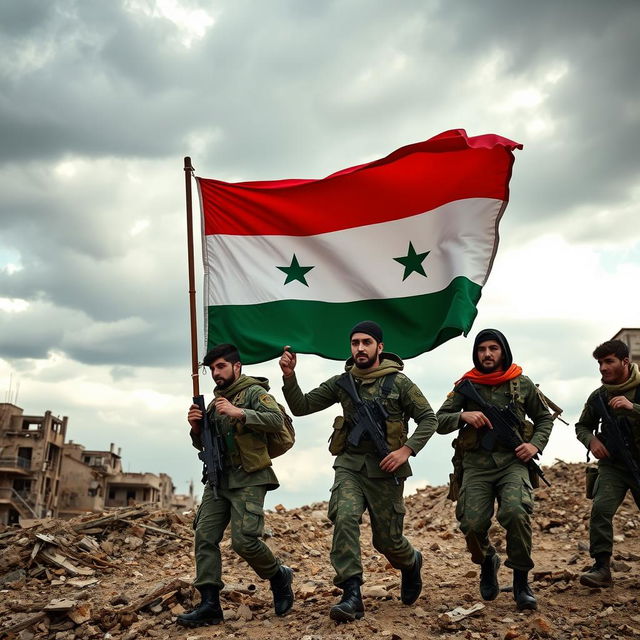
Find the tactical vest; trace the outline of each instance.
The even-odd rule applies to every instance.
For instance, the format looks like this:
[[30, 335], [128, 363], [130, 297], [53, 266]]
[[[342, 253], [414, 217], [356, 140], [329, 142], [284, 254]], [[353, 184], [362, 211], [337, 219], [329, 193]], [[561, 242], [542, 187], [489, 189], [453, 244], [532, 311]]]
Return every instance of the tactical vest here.
[[[529, 442], [533, 436], [534, 430], [534, 426], [532, 422], [526, 419], [526, 415], [524, 406], [525, 400], [521, 393], [521, 376], [517, 376], [509, 381], [509, 390], [510, 404], [513, 410], [521, 420], [518, 430], [524, 442]], [[481, 431], [467, 425], [462, 428], [456, 440], [458, 445], [462, 451], [473, 450], [478, 449], [480, 445]]]
[[[351, 426], [348, 416], [337, 416], [334, 421], [332, 432], [329, 438], [329, 452], [335, 456], [345, 453], [347, 446], [347, 440]], [[396, 450], [403, 446], [407, 439], [408, 427], [408, 421], [404, 416], [401, 420], [390, 418], [385, 421], [385, 432], [387, 445], [390, 451]], [[378, 387], [377, 391], [374, 397], [381, 401], [384, 405], [393, 389], [396, 377], [398, 372], [393, 372], [378, 379], [375, 383]], [[351, 406], [353, 400], [341, 389], [340, 394], [345, 393], [345, 400], [340, 399], [343, 406]], [[345, 372], [343, 376], [351, 375]], [[363, 449], [362, 453], [369, 452]]]
[[[295, 433], [292, 420], [282, 405], [277, 404], [283, 419], [283, 429], [277, 432], [256, 431], [249, 428], [240, 420], [231, 420], [235, 450], [230, 451], [231, 458], [233, 465], [240, 465], [248, 474], [271, 466], [271, 460], [283, 454], [293, 446], [295, 439]], [[235, 406], [242, 407], [244, 403], [245, 393], [253, 387], [249, 386], [236, 394], [231, 402]], [[261, 392], [266, 393], [261, 386]]]

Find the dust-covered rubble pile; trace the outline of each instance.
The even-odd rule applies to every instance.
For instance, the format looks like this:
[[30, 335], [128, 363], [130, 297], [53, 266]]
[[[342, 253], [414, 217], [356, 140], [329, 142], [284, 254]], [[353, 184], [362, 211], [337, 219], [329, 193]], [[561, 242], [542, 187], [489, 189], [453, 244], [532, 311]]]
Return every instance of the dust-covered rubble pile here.
[[[175, 616], [197, 604], [198, 596], [190, 584], [194, 574], [192, 516], [134, 506], [65, 521], [52, 519], [28, 522], [21, 528], [0, 529], [0, 638], [71, 640], [89, 638], [183, 638], [191, 640], [216, 637], [306, 640], [379, 637], [391, 640], [431, 637], [476, 639], [485, 638], [640, 638], [640, 513], [629, 496], [615, 517], [614, 588], [594, 591], [578, 584], [579, 573], [590, 564], [588, 541], [589, 502], [583, 495], [585, 465], [558, 462], [545, 472], [553, 487], [537, 489], [534, 519], [534, 559], [537, 564], [530, 577], [540, 606], [537, 612], [517, 613], [510, 592], [511, 572], [503, 566], [498, 574], [504, 591], [494, 602], [483, 602], [478, 594], [479, 567], [470, 563], [445, 487], [427, 487], [406, 499], [405, 534], [424, 555], [424, 593], [415, 605], [407, 608], [399, 602], [400, 576], [372, 546], [367, 514], [363, 517], [362, 538], [366, 616], [362, 621], [338, 626], [326, 614], [341, 592], [332, 584], [333, 573], [329, 563], [332, 527], [326, 516], [326, 502], [289, 510], [280, 506], [266, 514], [264, 540], [285, 563], [294, 569], [296, 602], [291, 613], [281, 619], [274, 616], [268, 581], [261, 581], [231, 549], [228, 536], [222, 542], [224, 589], [221, 596], [226, 621], [217, 627], [186, 630], [175, 625]], [[491, 531], [493, 542], [504, 557], [504, 535], [498, 524]]]

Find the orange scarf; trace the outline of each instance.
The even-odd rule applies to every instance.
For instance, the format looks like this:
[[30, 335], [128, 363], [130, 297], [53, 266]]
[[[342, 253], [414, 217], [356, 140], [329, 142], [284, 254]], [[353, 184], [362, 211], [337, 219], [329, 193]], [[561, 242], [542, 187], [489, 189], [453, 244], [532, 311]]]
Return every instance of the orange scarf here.
[[522, 368], [516, 364], [512, 364], [507, 371], [497, 371], [486, 374], [481, 372], [474, 368], [463, 375], [454, 385], [458, 385], [463, 379], [468, 379], [472, 382], [484, 385], [495, 386], [511, 380], [522, 374]]

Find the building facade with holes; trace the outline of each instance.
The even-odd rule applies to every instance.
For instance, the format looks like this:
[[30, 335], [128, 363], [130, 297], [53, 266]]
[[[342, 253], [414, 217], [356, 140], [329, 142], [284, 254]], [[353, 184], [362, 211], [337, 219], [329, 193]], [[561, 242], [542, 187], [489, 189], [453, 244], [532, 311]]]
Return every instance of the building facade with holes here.
[[0, 403], [0, 525], [18, 524], [20, 520], [53, 517], [70, 517], [89, 512], [100, 512], [111, 508], [132, 505], [150, 505], [156, 508], [182, 510], [192, 509], [196, 505], [191, 484], [189, 495], [176, 495], [171, 477], [166, 474], [123, 472], [121, 453], [112, 442], [109, 450], [87, 450], [81, 443], [65, 442], [67, 431], [67, 418], [57, 418], [48, 410], [43, 416], [25, 415], [22, 408], [10, 403]]
[[57, 515], [60, 486], [60, 476], [67, 425], [67, 417], [61, 418], [53, 416], [49, 410], [43, 416], [25, 415], [21, 408], [9, 403], [0, 403], [0, 523], [7, 524], [17, 523], [19, 518], [41, 518]]

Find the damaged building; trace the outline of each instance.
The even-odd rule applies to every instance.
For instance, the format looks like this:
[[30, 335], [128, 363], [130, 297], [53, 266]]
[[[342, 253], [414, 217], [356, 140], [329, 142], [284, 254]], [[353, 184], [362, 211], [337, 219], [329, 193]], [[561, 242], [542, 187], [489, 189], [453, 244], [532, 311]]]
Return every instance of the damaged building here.
[[55, 417], [49, 410], [42, 416], [24, 415], [23, 409], [11, 403], [0, 403], [0, 524], [16, 524], [21, 520], [55, 517], [70, 518], [86, 512], [98, 513], [106, 509], [133, 505], [149, 505], [155, 508], [185, 510], [192, 509], [196, 504], [192, 484], [188, 495], [176, 494], [171, 477], [166, 474], [123, 472], [121, 450], [111, 443], [109, 450], [89, 450], [73, 440], [65, 442], [68, 419]]

